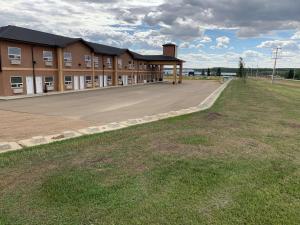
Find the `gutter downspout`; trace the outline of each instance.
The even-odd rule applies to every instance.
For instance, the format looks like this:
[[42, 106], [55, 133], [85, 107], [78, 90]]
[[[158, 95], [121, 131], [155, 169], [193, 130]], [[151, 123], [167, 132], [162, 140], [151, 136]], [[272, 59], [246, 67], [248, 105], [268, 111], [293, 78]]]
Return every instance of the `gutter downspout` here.
[[37, 94], [36, 89], [36, 81], [35, 66], [36, 62], [34, 60], [34, 46], [31, 46], [32, 60], [32, 66], [33, 80], [34, 94]]

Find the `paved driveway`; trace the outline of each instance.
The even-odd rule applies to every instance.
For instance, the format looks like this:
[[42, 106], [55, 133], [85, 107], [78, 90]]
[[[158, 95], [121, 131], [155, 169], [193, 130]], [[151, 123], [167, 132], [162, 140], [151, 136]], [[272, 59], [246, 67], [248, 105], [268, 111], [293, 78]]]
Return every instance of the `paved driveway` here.
[[72, 93], [61, 95], [55, 95], [42, 97], [30, 98], [7, 101], [0, 101], [0, 141], [12, 141], [39, 135], [48, 135], [66, 130], [83, 128], [89, 126], [98, 125], [146, 116], [195, 106], [201, 102], [216, 89], [220, 86], [220, 83], [215, 81], [184, 81], [183, 85], [173, 85], [165, 83], [141, 86], [115, 88], [83, 92]]

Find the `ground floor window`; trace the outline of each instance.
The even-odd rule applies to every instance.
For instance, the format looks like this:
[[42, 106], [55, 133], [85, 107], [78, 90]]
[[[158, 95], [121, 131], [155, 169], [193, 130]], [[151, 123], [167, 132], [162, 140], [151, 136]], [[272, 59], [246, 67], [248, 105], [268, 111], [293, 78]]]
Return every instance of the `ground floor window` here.
[[92, 87], [92, 76], [86, 76], [85, 79], [86, 85], [88, 88]]
[[14, 76], [10, 78], [11, 86], [13, 88], [22, 88], [23, 86], [23, 80], [21, 76]]
[[64, 79], [64, 84], [67, 85], [72, 84], [72, 76], [65, 76]]
[[53, 86], [54, 84], [54, 77], [52, 76], [49, 76], [45, 77], [45, 85], [49, 87]]
[[112, 76], [108, 76], [107, 78], [107, 82], [108, 86], [112, 86]]

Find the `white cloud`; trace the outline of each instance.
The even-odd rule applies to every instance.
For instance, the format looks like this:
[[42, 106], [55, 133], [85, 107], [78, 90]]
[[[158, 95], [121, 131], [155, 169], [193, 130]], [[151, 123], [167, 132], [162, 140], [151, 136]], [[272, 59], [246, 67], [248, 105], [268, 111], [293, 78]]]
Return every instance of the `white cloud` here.
[[268, 41], [262, 42], [259, 46], [258, 44], [257, 48], [276, 48], [278, 47], [287, 50], [296, 51], [294, 50], [299, 50], [299, 46], [297, 42], [293, 40], [271, 40], [273, 41]]
[[299, 31], [295, 33], [291, 38], [293, 40], [300, 40], [300, 31]]
[[222, 36], [217, 38], [216, 39], [216, 43], [217, 41], [216, 48], [228, 48], [228, 46], [230, 42], [230, 38], [226, 36]]

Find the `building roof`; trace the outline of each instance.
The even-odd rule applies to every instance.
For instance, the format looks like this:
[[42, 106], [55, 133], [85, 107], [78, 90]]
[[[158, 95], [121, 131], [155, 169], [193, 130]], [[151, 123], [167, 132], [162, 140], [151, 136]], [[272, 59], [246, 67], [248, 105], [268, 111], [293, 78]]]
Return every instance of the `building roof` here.
[[127, 52], [132, 55], [133, 58], [137, 60], [152, 61], [183, 61], [179, 59], [174, 57], [159, 55], [142, 55], [129, 50], [129, 49], [118, 48], [96, 43], [90, 42], [85, 40], [81, 38], [72, 38], [43, 32], [25, 28], [9, 25], [4, 27], [0, 27], [0, 40], [15, 41], [25, 43], [42, 45], [54, 47], [59, 47], [63, 48], [75, 42], [80, 41], [84, 43], [96, 53], [101, 54], [114, 56], [118, 56], [123, 54]]

